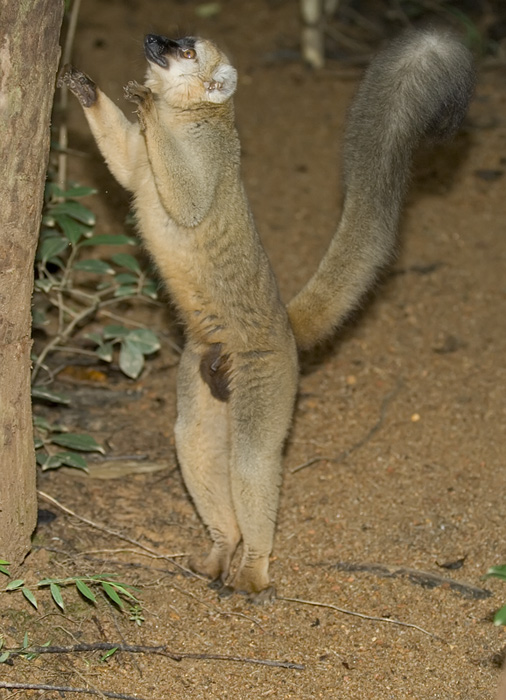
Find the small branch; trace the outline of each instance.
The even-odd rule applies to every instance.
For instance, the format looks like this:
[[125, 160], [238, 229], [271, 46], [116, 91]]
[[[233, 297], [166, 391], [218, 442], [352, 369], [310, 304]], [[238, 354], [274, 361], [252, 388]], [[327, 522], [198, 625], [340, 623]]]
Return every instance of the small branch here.
[[328, 461], [337, 464], [341, 463], [347, 459], [351, 454], [359, 449], [372, 439], [372, 438], [381, 428], [384, 422], [386, 415], [388, 406], [398, 393], [402, 385], [400, 378], [393, 389], [384, 397], [381, 405], [379, 418], [376, 422], [361, 439], [342, 452], [335, 458], [322, 456], [316, 456], [297, 466], [292, 469], [291, 474], [296, 473], [320, 461]]
[[[59, 107], [61, 114], [62, 122], [59, 128], [59, 145], [58, 166], [58, 184], [61, 190], [66, 190], [67, 170], [67, 160], [68, 132], [67, 125], [64, 118], [68, 104], [68, 88], [64, 85], [60, 91]], [[70, 14], [69, 23], [64, 48], [62, 54], [62, 66], [70, 63], [73, 44], [76, 31], [78, 17], [80, 8], [81, 0], [74, 0]]]
[[32, 646], [26, 649], [4, 649], [5, 652], [9, 652], [11, 657], [19, 656], [27, 653], [34, 654], [64, 654], [97, 651], [106, 651], [115, 650], [119, 652], [137, 653], [161, 655], [178, 662], [185, 659], [226, 661], [283, 668], [294, 670], [304, 670], [305, 666], [293, 662], [268, 659], [261, 659], [212, 653], [173, 652], [164, 645], [156, 646], [149, 646], [120, 644], [102, 642], [87, 644], [78, 644], [70, 646]]
[[487, 598], [491, 596], [491, 592], [487, 589], [481, 588], [430, 572], [404, 567], [396, 567], [375, 563], [338, 562], [330, 566], [336, 570], [348, 572], [363, 572], [377, 576], [388, 578], [405, 578], [411, 583], [427, 588], [434, 588], [440, 586], [444, 586], [456, 593], [466, 598], [478, 600]]
[[60, 344], [63, 340], [67, 340], [72, 334], [76, 327], [89, 316], [95, 314], [99, 307], [99, 300], [94, 305], [86, 309], [76, 316], [74, 318], [67, 326], [64, 331], [57, 334], [43, 349], [37, 359], [32, 372], [32, 383], [33, 383], [47, 355]]
[[33, 684], [10, 682], [0, 682], [0, 688], [9, 689], [45, 690], [63, 693], [67, 692], [72, 693], [79, 693], [102, 696], [110, 698], [115, 698], [121, 700], [143, 700], [138, 696], [134, 696], [116, 693], [105, 691], [101, 691], [83, 688], [77, 688], [65, 686], [57, 686], [42, 684]]
[[[55, 336], [47, 343], [40, 353], [34, 365], [32, 373], [32, 384], [33, 384], [48, 354], [53, 351], [59, 350], [63, 347], [63, 343], [71, 337], [78, 326], [86, 321], [88, 317], [95, 315], [103, 315], [120, 320], [124, 319], [104, 310], [105, 308], [125, 301], [125, 298], [114, 297], [109, 299], [102, 298], [109, 293], [109, 289], [92, 295], [77, 289], [73, 289], [70, 287], [60, 286], [54, 288], [57, 294], [57, 300], [49, 298], [49, 300], [58, 311], [59, 323], [59, 329]], [[91, 304], [81, 311], [76, 312], [63, 305], [63, 293], [88, 301]], [[143, 296], [138, 294], [128, 298], [129, 301], [141, 301], [153, 304], [157, 303]], [[64, 311], [73, 317], [66, 327], [62, 328]], [[166, 340], [170, 347], [180, 355], [182, 349], [171, 340]], [[127, 323], [134, 326], [145, 328], [144, 324], [134, 322], [128, 319]], [[66, 266], [69, 270], [69, 262]]]
[[196, 578], [207, 580], [203, 577], [188, 569], [175, 561], [170, 554], [161, 554], [149, 547], [119, 532], [113, 530], [77, 514], [46, 493], [39, 490], [37, 492], [40, 497], [52, 504], [64, 512], [89, 526], [101, 531], [105, 533], [134, 545], [140, 549], [146, 551], [155, 558], [164, 560], [169, 562], [182, 571]]
[[435, 639], [442, 641], [445, 641], [443, 639], [419, 626], [412, 623], [403, 622], [392, 618], [373, 616], [342, 608], [332, 604], [306, 600], [302, 599], [282, 596], [277, 596], [276, 599], [284, 601], [331, 609], [343, 614], [354, 616], [367, 620], [377, 622], [383, 622], [415, 629]]

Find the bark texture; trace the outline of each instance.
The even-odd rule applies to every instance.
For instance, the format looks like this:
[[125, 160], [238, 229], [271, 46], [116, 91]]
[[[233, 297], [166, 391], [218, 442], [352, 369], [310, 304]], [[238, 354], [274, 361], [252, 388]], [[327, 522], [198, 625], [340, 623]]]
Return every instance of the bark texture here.
[[0, 160], [2, 167], [0, 182], [0, 558], [6, 558], [15, 568], [30, 549], [30, 538], [35, 526], [37, 509], [30, 389], [31, 301], [33, 286], [33, 266], [40, 222], [50, 140], [50, 119], [59, 55], [59, 36], [63, 13], [63, 0], [0, 0]]

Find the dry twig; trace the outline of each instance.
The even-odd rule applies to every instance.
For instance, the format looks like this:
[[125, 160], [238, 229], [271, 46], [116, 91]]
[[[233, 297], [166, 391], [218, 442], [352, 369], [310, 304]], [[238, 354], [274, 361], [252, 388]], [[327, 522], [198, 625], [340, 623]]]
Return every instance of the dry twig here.
[[31, 646], [27, 649], [3, 649], [12, 657], [23, 655], [27, 653], [34, 654], [63, 654], [98, 651], [108, 651], [151, 654], [164, 656], [178, 662], [185, 659], [226, 661], [282, 668], [293, 670], [304, 670], [304, 666], [295, 662], [253, 658], [214, 653], [184, 652], [174, 652], [168, 649], [166, 645], [154, 646], [132, 645], [103, 642], [97, 642], [88, 644], [77, 644], [69, 646]]
[[121, 700], [144, 700], [138, 696], [125, 695], [125, 694], [102, 691], [84, 688], [77, 688], [65, 686], [58, 686], [43, 684], [34, 684], [10, 682], [0, 682], [0, 688], [16, 690], [14, 689], [39, 690], [45, 690], [63, 693], [67, 692], [72, 693], [78, 693], [102, 696], [110, 698], [115, 698]]
[[339, 607], [333, 604], [307, 600], [283, 596], [277, 596], [277, 599], [280, 600], [324, 608], [332, 609], [343, 614], [359, 617], [359, 618], [371, 621], [388, 623], [396, 625], [415, 629], [435, 639], [442, 641], [445, 641], [436, 635], [415, 624], [401, 621], [392, 618], [373, 616], [350, 610]]
[[173, 555], [165, 554], [161, 554], [149, 547], [119, 532], [81, 516], [76, 513], [62, 504], [56, 499], [42, 491], [38, 490], [38, 495], [64, 512], [89, 526], [99, 530], [105, 533], [134, 545], [145, 552], [148, 552], [153, 558], [165, 560], [169, 562], [184, 572], [194, 577], [206, 580], [205, 578], [188, 569], [177, 562], [171, 557], [176, 556], [182, 556], [179, 554]]
[[400, 378], [393, 389], [384, 397], [381, 405], [379, 418], [376, 422], [361, 439], [342, 452], [336, 457], [316, 456], [297, 466], [292, 469], [291, 474], [296, 473], [320, 461], [328, 461], [335, 464], [339, 464], [346, 460], [350, 455], [371, 440], [374, 435], [381, 429], [385, 419], [388, 406], [398, 393], [402, 385]]

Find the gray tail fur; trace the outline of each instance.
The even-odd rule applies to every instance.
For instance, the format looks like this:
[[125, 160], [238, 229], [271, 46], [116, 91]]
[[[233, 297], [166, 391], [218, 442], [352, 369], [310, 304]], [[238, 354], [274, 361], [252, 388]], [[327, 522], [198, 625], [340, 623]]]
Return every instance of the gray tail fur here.
[[447, 138], [456, 132], [464, 118], [474, 85], [474, 69], [471, 54], [452, 34], [438, 30], [418, 30], [405, 32], [374, 59], [367, 71], [351, 107], [344, 142], [344, 202], [342, 216], [337, 230], [315, 274], [288, 305], [288, 312], [297, 343], [300, 348], [308, 348], [332, 333], [360, 300], [394, 252], [400, 213], [410, 174], [413, 151], [423, 137], [434, 139]]

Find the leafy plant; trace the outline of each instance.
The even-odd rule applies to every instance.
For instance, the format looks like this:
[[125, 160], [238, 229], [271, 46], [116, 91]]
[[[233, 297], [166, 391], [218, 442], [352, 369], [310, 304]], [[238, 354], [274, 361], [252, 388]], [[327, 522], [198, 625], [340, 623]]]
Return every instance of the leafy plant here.
[[[143, 270], [135, 257], [125, 252], [113, 253], [107, 261], [96, 256], [96, 246], [128, 246], [137, 243], [133, 237], [121, 234], [109, 235], [94, 235], [95, 218], [94, 213], [79, 200], [96, 192], [91, 188], [75, 186], [63, 190], [50, 180], [46, 186], [45, 201], [40, 238], [36, 258], [35, 301], [33, 315], [33, 328], [44, 328], [48, 339], [37, 354], [33, 355], [32, 398], [59, 404], [70, 403], [68, 398], [50, 389], [44, 384], [35, 384], [41, 370], [46, 369], [48, 382], [53, 378], [46, 364], [47, 355], [57, 350], [87, 354], [109, 363], [117, 356], [120, 369], [127, 376], [134, 379], [139, 376], [145, 366], [145, 358], [160, 349], [160, 343], [154, 331], [142, 327], [130, 328], [124, 325], [108, 325], [99, 331], [82, 335], [94, 345], [87, 349], [76, 345], [70, 347], [73, 337], [99, 313], [108, 314], [107, 308], [129, 299], [153, 303], [157, 298], [157, 285]], [[104, 451], [91, 436], [69, 432], [36, 414], [34, 421], [36, 456], [38, 464], [45, 470], [65, 466], [86, 469], [86, 461], [82, 453]]]
[[[500, 579], [506, 582], [506, 565], [502, 565], [500, 566], [494, 566], [489, 568], [485, 576], [486, 577], [495, 577]], [[498, 610], [495, 614], [493, 620], [494, 624], [498, 626], [502, 625], [506, 625], [506, 605]]]
[[120, 346], [119, 357], [119, 365], [124, 374], [132, 378], [138, 377], [144, 366], [145, 357], [157, 351], [160, 347], [160, 343], [155, 333], [148, 329], [138, 329], [130, 330], [120, 325], [107, 325], [98, 333], [90, 333], [86, 336], [97, 344], [96, 355], [107, 362], [113, 361], [114, 348], [116, 344]]
[[[31, 660], [37, 657], [38, 653], [30, 650], [30, 644], [27, 631], [25, 632], [22, 644], [21, 646], [15, 649], [10, 649], [2, 652], [4, 640], [0, 635], [0, 664], [7, 661], [13, 653], [26, 659]], [[47, 642], [41, 645], [43, 647], [48, 647], [51, 642]]]
[[[43, 471], [66, 466], [86, 470], [87, 466], [86, 459], [78, 452], [99, 452], [103, 454], [105, 450], [90, 435], [67, 432], [63, 426], [49, 423], [46, 419], [34, 414], [34, 441], [36, 452], [36, 461]], [[65, 451], [55, 451], [55, 448], [64, 447]]]
[[139, 626], [141, 626], [145, 619], [143, 615], [142, 609], [140, 605], [136, 604], [131, 606], [129, 610], [129, 620], [136, 623]]
[[[134, 300], [142, 299], [149, 303], [157, 299], [157, 284], [142, 269], [136, 258], [125, 252], [114, 253], [108, 260], [90, 256], [94, 247], [103, 245], [116, 246], [135, 245], [136, 239], [124, 234], [94, 235], [95, 217], [92, 211], [80, 202], [81, 198], [96, 193], [92, 188], [75, 186], [63, 191], [51, 180], [46, 187], [45, 203], [39, 244], [36, 256], [34, 327], [45, 329], [50, 339], [34, 359], [32, 382], [36, 379], [49, 353], [59, 349], [67, 349], [66, 345], [80, 328], [94, 318], [96, 314], [127, 299]], [[113, 344], [118, 344], [120, 351], [120, 367], [129, 377], [136, 378], [142, 370], [145, 356], [158, 350], [160, 346], [155, 334], [151, 331], [143, 328], [132, 330], [118, 325], [114, 337], [93, 338], [97, 347], [92, 354], [102, 360], [111, 361]]]
[[[62, 594], [62, 587], [74, 586], [85, 599], [94, 604], [98, 601], [92, 589], [98, 587], [109, 601], [113, 603], [123, 610], [125, 606], [123, 598], [131, 600], [135, 606], [140, 606], [140, 602], [133, 593], [139, 590], [132, 585], [117, 581], [115, 574], [97, 574], [99, 575], [81, 576], [62, 578], [46, 578], [36, 583], [37, 588], [48, 587], [54, 603], [64, 612], [65, 607]], [[38, 605], [37, 599], [32, 589], [26, 586], [24, 579], [16, 579], [9, 582], [3, 592], [8, 593], [21, 592], [29, 603], [37, 609]]]

